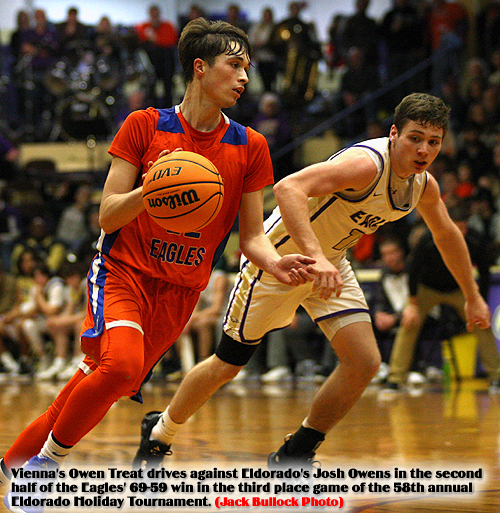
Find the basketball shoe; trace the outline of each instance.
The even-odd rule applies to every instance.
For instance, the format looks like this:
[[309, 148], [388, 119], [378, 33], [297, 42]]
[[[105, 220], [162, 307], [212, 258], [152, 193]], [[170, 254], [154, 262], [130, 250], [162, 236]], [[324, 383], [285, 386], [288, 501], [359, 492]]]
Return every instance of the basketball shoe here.
[[145, 466], [147, 469], [152, 468], [157, 468], [161, 466], [165, 455], [171, 455], [170, 445], [165, 444], [159, 441], [150, 439], [152, 429], [155, 426], [162, 415], [162, 412], [156, 411], [151, 411], [146, 414], [143, 419], [141, 425], [141, 439], [140, 446], [135, 456], [132, 464], [134, 469], [138, 470]]
[[[17, 513], [41, 513], [45, 510], [44, 500], [51, 492], [44, 492], [40, 491], [41, 485], [48, 485], [57, 481], [57, 476], [59, 465], [51, 459], [34, 455], [22, 469], [24, 472], [28, 471], [37, 473], [37, 475], [44, 475], [47, 477], [22, 477], [22, 474], [16, 478], [13, 478], [10, 489], [4, 497], [4, 503], [8, 510]], [[52, 485], [51, 490], [55, 491]]]
[[308, 468], [312, 468], [314, 462], [315, 452], [311, 451], [301, 455], [291, 454], [288, 449], [289, 444], [292, 434], [288, 434], [285, 438], [285, 443], [276, 452], [272, 452], [268, 457], [268, 468], [273, 469], [295, 467]]

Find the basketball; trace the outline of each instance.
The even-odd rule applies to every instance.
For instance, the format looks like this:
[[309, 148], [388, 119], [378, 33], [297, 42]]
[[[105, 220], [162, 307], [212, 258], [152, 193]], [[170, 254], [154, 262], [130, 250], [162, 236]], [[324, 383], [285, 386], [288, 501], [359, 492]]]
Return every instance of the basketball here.
[[223, 200], [224, 190], [223, 180], [214, 164], [206, 158], [198, 154], [187, 151], [176, 151], [160, 158], [149, 169], [144, 179], [142, 192], [145, 209], [157, 224], [166, 229], [174, 232], [185, 233], [196, 231], [206, 226], [214, 220], [221, 208]]

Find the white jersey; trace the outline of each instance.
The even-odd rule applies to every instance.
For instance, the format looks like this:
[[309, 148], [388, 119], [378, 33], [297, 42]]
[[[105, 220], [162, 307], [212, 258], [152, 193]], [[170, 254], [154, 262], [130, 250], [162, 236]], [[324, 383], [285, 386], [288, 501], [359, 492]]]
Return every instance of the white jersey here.
[[[325, 255], [338, 268], [343, 284], [340, 296], [333, 295], [328, 299], [321, 298], [311, 282], [295, 287], [282, 284], [271, 275], [264, 272], [244, 258], [233, 288], [224, 324], [224, 330], [232, 339], [249, 344], [258, 343], [266, 333], [290, 324], [299, 305], [302, 305], [331, 341], [340, 328], [354, 322], [370, 322], [369, 310], [363, 292], [345, 255], [347, 249], [355, 244], [362, 235], [374, 232], [379, 226], [405, 216], [415, 208], [424, 190], [428, 179], [427, 172], [402, 180], [391, 171], [388, 137], [358, 143], [355, 147], [365, 150], [376, 163], [378, 171], [374, 180], [362, 191], [345, 191], [308, 199], [311, 224]], [[265, 222], [266, 233], [280, 254], [302, 253], [285, 229], [278, 207]], [[330, 158], [335, 159], [339, 153]]]
[[[308, 199], [311, 224], [326, 257], [337, 262], [345, 253], [348, 248], [354, 246], [362, 235], [374, 232], [383, 224], [397, 220], [405, 216], [415, 208], [424, 190], [428, 179], [427, 172], [402, 180], [392, 172], [389, 154], [389, 138], [385, 137], [361, 142], [351, 147], [363, 149], [371, 156], [377, 165], [378, 174], [371, 184], [362, 191], [345, 191]], [[264, 224], [266, 233], [281, 255], [301, 252], [288, 234], [282, 220], [278, 206]], [[345, 149], [329, 158], [334, 160]]]

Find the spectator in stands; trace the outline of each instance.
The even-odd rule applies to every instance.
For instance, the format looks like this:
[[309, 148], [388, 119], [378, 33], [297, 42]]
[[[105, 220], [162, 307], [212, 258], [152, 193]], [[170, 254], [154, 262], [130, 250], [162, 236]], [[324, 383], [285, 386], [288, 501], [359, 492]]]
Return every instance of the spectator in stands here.
[[[498, 249], [500, 246], [500, 215], [497, 210], [494, 199], [493, 193], [490, 188], [480, 186], [476, 188], [475, 192], [470, 199], [470, 216], [468, 220], [468, 225], [481, 237], [484, 253], [490, 255], [492, 263], [498, 256]], [[486, 179], [481, 183], [487, 183]]]
[[93, 31], [91, 36], [92, 40], [92, 48], [95, 54], [96, 60], [97, 76], [98, 74], [97, 82], [100, 88], [107, 93], [116, 93], [116, 89], [121, 85], [120, 80], [120, 76], [122, 66], [121, 59], [121, 52], [123, 48], [123, 43], [118, 32], [113, 26], [108, 16], [102, 16]]
[[328, 28], [328, 40], [325, 51], [325, 57], [326, 63], [330, 71], [341, 68], [345, 63], [345, 61], [342, 49], [342, 35], [346, 17], [341, 14], [335, 14], [332, 18], [331, 24]]
[[[215, 339], [222, 333], [216, 333], [216, 330], [221, 326], [226, 307], [227, 307], [229, 282], [227, 273], [224, 267], [224, 259], [215, 268], [211, 276], [208, 284], [206, 288], [201, 294], [197, 304], [185, 328], [181, 337], [186, 336], [195, 339], [196, 344], [192, 344], [193, 348], [196, 347], [193, 363], [204, 360], [212, 354], [214, 350]], [[183, 369], [186, 373], [191, 367], [183, 365]]]
[[31, 23], [30, 17], [27, 11], [23, 10], [18, 10], [16, 17], [16, 27], [12, 33], [10, 39], [9, 47], [10, 57], [9, 68], [14, 88], [15, 104], [11, 106], [13, 113], [12, 117], [22, 123], [26, 121], [21, 118], [21, 114], [24, 110], [23, 99], [24, 99], [25, 85], [23, 82], [23, 77], [22, 68], [24, 67], [22, 49], [22, 43], [25, 38], [25, 33], [30, 29]]
[[21, 216], [17, 208], [13, 206], [11, 201], [12, 191], [5, 187], [0, 187], [0, 264], [5, 271], [10, 271], [11, 260], [11, 256], [14, 244], [21, 234], [22, 226]]
[[439, 94], [443, 84], [449, 75], [460, 76], [461, 62], [466, 46], [467, 33], [469, 22], [467, 10], [461, 3], [455, 0], [450, 1], [444, 0], [432, 0], [426, 16], [427, 29], [429, 33], [431, 52], [435, 54], [439, 52], [440, 56], [432, 65], [431, 90]]
[[[337, 97], [334, 101], [335, 110], [339, 111], [346, 108], [353, 107], [380, 86], [379, 76], [377, 68], [373, 65], [373, 61], [368, 60], [361, 48], [351, 47], [347, 55], [347, 67], [345, 72], [342, 77], [339, 90]], [[337, 133], [342, 137], [352, 139], [364, 133], [369, 119], [375, 119], [376, 107], [375, 102], [370, 102], [370, 104], [357, 109], [348, 116], [344, 118], [336, 129]]]
[[87, 215], [87, 236], [80, 245], [76, 254], [77, 259], [79, 262], [86, 263], [86, 268], [89, 268], [90, 265], [97, 252], [96, 247], [97, 240], [101, 234], [101, 228], [99, 222], [99, 205], [91, 205]]
[[87, 296], [85, 275], [87, 270], [79, 263], [64, 262], [59, 274], [65, 283], [66, 302], [63, 310], [54, 314], [48, 314], [46, 318], [46, 331], [54, 343], [54, 358], [49, 368], [37, 374], [37, 380], [50, 380], [56, 378], [64, 380], [73, 376], [77, 369], [78, 365], [83, 358], [80, 348], [80, 334], [81, 326], [86, 314]]
[[[411, 366], [415, 351], [416, 342], [422, 328], [422, 324], [430, 310], [437, 305], [446, 304], [454, 308], [462, 320], [465, 319], [463, 294], [443, 261], [430, 233], [426, 233], [421, 238], [412, 252], [408, 270], [410, 295], [402, 314], [401, 325], [396, 336], [391, 354], [389, 374], [386, 387], [391, 390], [399, 390]], [[463, 233], [467, 243], [473, 264], [477, 267], [479, 278], [479, 286], [481, 294], [484, 298], [488, 297], [491, 261], [482, 241], [467, 225], [468, 213], [465, 208], [457, 207], [450, 210], [450, 216]], [[473, 329], [477, 339], [483, 365], [488, 375], [490, 390], [495, 393], [500, 392], [500, 358], [494, 337], [490, 328], [482, 330]]]
[[251, 25], [248, 35], [254, 50], [254, 59], [256, 63], [257, 70], [262, 81], [264, 91], [268, 92], [275, 91], [275, 85], [278, 69], [278, 59], [272, 48], [272, 39], [275, 29], [274, 16], [274, 12], [269, 6], [263, 9], [260, 21]]
[[[9, 325], [14, 321], [17, 316], [21, 299], [20, 291], [16, 282], [16, 277], [12, 274], [5, 272], [0, 264], [0, 373], [18, 374], [20, 371], [20, 364], [12, 353], [18, 353], [18, 348], [10, 330], [9, 332]], [[7, 340], [11, 341], [9, 350], [7, 347]]]
[[467, 110], [468, 106], [461, 93], [459, 85], [459, 79], [451, 74], [442, 85], [441, 96], [446, 104], [450, 106], [450, 126], [452, 133], [457, 134], [462, 129], [467, 115]]
[[500, 3], [496, 0], [487, 0], [485, 3], [481, 4], [481, 7], [477, 13], [475, 27], [478, 52], [480, 57], [484, 59], [489, 60], [493, 52], [500, 47]]
[[78, 8], [73, 6], [68, 8], [66, 20], [56, 25], [59, 41], [59, 55], [67, 59], [71, 67], [76, 67], [84, 50], [89, 50], [91, 46], [89, 26], [88, 27], [78, 20]]
[[[55, 100], [45, 86], [44, 79], [47, 72], [55, 64], [59, 50], [59, 41], [57, 31], [52, 24], [48, 22], [45, 11], [41, 9], [36, 9], [34, 14], [35, 26], [24, 31], [21, 40], [21, 51], [20, 60], [16, 66], [17, 80], [21, 84], [20, 93], [20, 117], [25, 120], [27, 131], [36, 138], [41, 139], [46, 138], [51, 128], [50, 123], [50, 113], [54, 111]], [[48, 116], [43, 115], [48, 112]]]
[[36, 216], [30, 221], [27, 234], [23, 234], [15, 244], [12, 252], [11, 265], [16, 266], [18, 258], [25, 249], [29, 248], [33, 249], [36, 253], [48, 266], [51, 271], [56, 272], [59, 268], [66, 257], [66, 250], [64, 244], [57, 240], [50, 232], [47, 221], [44, 218]]
[[[152, 91], [152, 98], [155, 104], [160, 107], [167, 108], [172, 106], [173, 102], [173, 79], [176, 67], [176, 46], [178, 35], [176, 27], [170, 21], [162, 20], [159, 5], [151, 5], [149, 8], [149, 20], [137, 26], [136, 29], [140, 44], [146, 52], [155, 71], [157, 79], [160, 81], [163, 87], [163, 94], [162, 98], [156, 98], [155, 91]], [[155, 83], [152, 88], [156, 90]]]
[[31, 26], [31, 22], [29, 14], [26, 10], [18, 10], [16, 18], [16, 28], [12, 33], [10, 37], [10, 51], [11, 55], [14, 59], [15, 63], [19, 62], [22, 56], [22, 43], [24, 38], [24, 34]]
[[472, 172], [469, 164], [466, 160], [458, 164], [457, 168], [457, 172], [458, 184], [455, 192], [458, 197], [462, 203], [472, 197], [475, 191], [475, 186], [472, 180]]
[[[374, 330], [382, 360], [381, 366], [373, 382], [384, 382], [389, 374], [389, 361], [395, 337], [401, 321], [402, 313], [409, 296], [409, 281], [406, 266], [406, 254], [404, 245], [398, 238], [386, 238], [379, 243], [382, 266], [382, 273], [369, 307], [372, 313]], [[436, 325], [438, 321], [430, 316], [425, 322], [418, 344], [427, 346], [436, 345]], [[431, 362], [434, 370], [437, 366], [435, 360]], [[416, 361], [413, 367], [419, 371]], [[423, 377], [415, 380], [422, 381]]]
[[367, 63], [376, 68], [379, 63], [379, 51], [380, 43], [379, 30], [376, 21], [366, 14], [370, 4], [370, 0], [355, 0], [355, 13], [346, 19], [343, 31], [342, 38], [343, 53], [347, 59], [351, 48], [355, 47], [361, 50]]
[[[424, 31], [424, 23], [420, 14], [412, 4], [410, 0], [393, 0], [393, 7], [384, 14], [380, 29], [380, 33], [386, 52], [386, 64], [387, 78], [389, 82], [399, 77], [425, 59], [426, 55]], [[396, 104], [400, 98], [414, 91], [423, 90], [424, 83], [422, 76], [418, 77], [415, 76], [403, 83], [390, 93], [394, 99], [391, 103]]]
[[61, 278], [53, 273], [46, 264], [42, 262], [38, 262], [35, 267], [33, 273], [34, 284], [31, 291], [29, 302], [23, 309], [23, 314], [24, 318], [21, 322], [21, 331], [23, 335], [27, 340], [37, 362], [36, 374], [43, 372], [49, 367], [51, 358], [49, 353], [45, 345], [44, 335], [48, 334], [47, 321], [48, 317], [58, 314], [62, 311], [67, 301], [67, 296], [64, 282]]
[[465, 125], [458, 138], [458, 147], [455, 157], [457, 162], [461, 162], [466, 161], [470, 166], [472, 175], [471, 178], [473, 183], [477, 185], [480, 178], [492, 168], [493, 162], [493, 157], [491, 149], [481, 139], [482, 127], [476, 123], [470, 122]]
[[235, 3], [232, 3], [227, 6], [225, 21], [241, 29], [245, 32], [248, 33], [250, 26], [249, 22], [245, 18], [242, 13], [239, 5]]
[[267, 339], [267, 351], [266, 362], [269, 370], [260, 376], [261, 381], [265, 383], [295, 379], [299, 381], [312, 381], [320, 366], [320, 362], [327, 339], [319, 328], [301, 306], [290, 325], [278, 331], [269, 333]]
[[202, 17], [207, 18], [207, 16], [205, 12], [201, 6], [197, 4], [192, 4], [189, 9], [189, 11], [185, 14], [181, 14], [179, 17], [179, 33], [183, 32], [182, 31], [189, 21]]
[[0, 183], [10, 183], [19, 180], [20, 169], [19, 166], [20, 151], [18, 145], [14, 142], [12, 138], [3, 133], [0, 132]]
[[63, 211], [57, 226], [56, 236], [58, 240], [65, 244], [67, 251], [73, 253], [78, 252], [80, 246], [88, 236], [87, 217], [91, 203], [93, 190], [90, 184], [84, 183], [79, 185], [75, 192], [73, 203]]
[[[291, 125], [288, 117], [283, 111], [281, 101], [278, 95], [271, 92], [267, 92], [262, 95], [259, 103], [259, 112], [254, 118], [250, 124], [250, 126], [260, 133], [266, 138], [271, 154], [272, 159], [274, 153], [279, 150], [292, 141], [292, 136]], [[294, 170], [292, 168], [293, 156], [293, 150], [285, 155], [273, 159], [274, 177], [276, 182]]]
[[301, 11], [307, 6], [306, 2], [289, 2], [289, 17], [277, 23], [272, 42], [273, 49], [279, 57], [279, 65], [284, 74], [281, 84], [281, 96], [284, 102], [291, 107], [296, 107], [311, 101], [315, 97], [317, 80], [318, 62], [322, 57], [321, 48], [317, 39], [315, 24], [306, 22], [301, 15]]

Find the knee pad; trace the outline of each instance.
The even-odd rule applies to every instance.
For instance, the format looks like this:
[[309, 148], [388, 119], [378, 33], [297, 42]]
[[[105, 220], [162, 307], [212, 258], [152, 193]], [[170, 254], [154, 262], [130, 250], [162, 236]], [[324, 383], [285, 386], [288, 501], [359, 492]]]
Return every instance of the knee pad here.
[[225, 333], [222, 334], [221, 340], [216, 349], [215, 354], [223, 361], [232, 365], [239, 366], [244, 366], [250, 359], [256, 350], [259, 344], [245, 344], [233, 339]]

